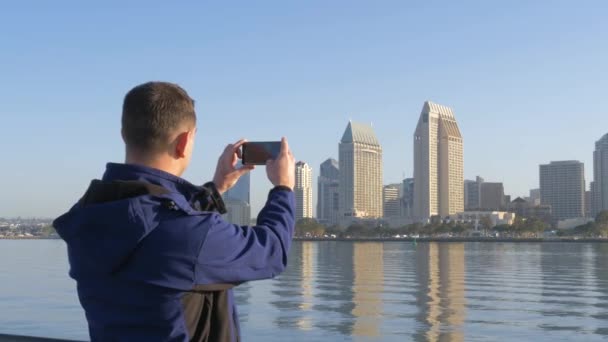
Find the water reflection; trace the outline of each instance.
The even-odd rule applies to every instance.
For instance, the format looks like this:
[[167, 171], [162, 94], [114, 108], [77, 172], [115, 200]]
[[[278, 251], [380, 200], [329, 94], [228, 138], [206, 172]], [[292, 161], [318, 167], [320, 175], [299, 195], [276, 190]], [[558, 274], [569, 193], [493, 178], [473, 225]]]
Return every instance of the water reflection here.
[[[569, 336], [573, 339], [582, 337], [586, 334], [594, 334], [596, 329], [606, 324], [604, 320], [599, 321], [593, 318], [602, 314], [594, 305], [597, 301], [598, 291], [598, 279], [601, 275], [595, 273], [594, 260], [594, 251], [590, 245], [580, 244], [564, 244], [558, 249], [549, 244], [544, 244], [541, 248], [541, 272], [542, 284], [540, 301], [541, 305], [531, 302], [529, 307], [543, 315], [542, 321], [536, 322], [537, 327], [551, 333], [558, 330], [563, 337]], [[537, 290], [535, 287], [531, 287], [531, 291]]]
[[[244, 340], [283, 341], [340, 341], [344, 340], [421, 341], [475, 341], [564, 340], [605, 341], [608, 333], [608, 243], [421, 243], [416, 246], [405, 242], [357, 243], [331, 241], [327, 242], [294, 242], [287, 270], [276, 279], [249, 283], [237, 287], [236, 294]], [[64, 244], [60, 241], [0, 241], [0, 332], [83, 339], [88, 335], [82, 310], [77, 301], [74, 282], [66, 276], [68, 267]], [[45, 283], [44, 291], [39, 291], [39, 283]]]
[[608, 324], [604, 323], [608, 321], [608, 262], [607, 264], [608, 256], [608, 244], [594, 244], [592, 247], [594, 259], [593, 262], [594, 273], [596, 281], [596, 286], [598, 293], [597, 299], [595, 301], [592, 305], [596, 312], [591, 316], [599, 322], [594, 332], [595, 334], [608, 335]]
[[310, 330], [312, 327], [312, 310], [314, 298], [315, 276], [315, 272], [314, 267], [316, 262], [317, 244], [312, 242], [303, 242], [301, 248], [302, 252], [301, 261], [301, 294], [302, 296], [299, 308], [303, 312], [302, 316], [298, 319], [297, 324], [298, 328], [304, 330]]
[[466, 318], [464, 277], [465, 273], [465, 263], [464, 244], [460, 243], [439, 244], [435, 243], [419, 244], [416, 251], [416, 276], [418, 284], [418, 292], [416, 304], [419, 312], [416, 318], [419, 323], [419, 327], [413, 337], [418, 341], [464, 341], [463, 324]]
[[381, 320], [383, 303], [382, 299], [384, 275], [383, 243], [365, 243], [354, 245], [353, 256], [354, 277], [353, 284], [353, 300], [354, 306], [351, 312], [355, 319], [352, 335], [356, 336], [376, 337], [380, 335], [379, 329]]
[[350, 336], [354, 326], [352, 311], [354, 307], [353, 298], [353, 281], [354, 277], [353, 268], [353, 254], [354, 244], [341, 242], [326, 242], [318, 244], [318, 248], [316, 264], [316, 299], [313, 309], [316, 313], [322, 312], [314, 322], [314, 327], [331, 335], [337, 333], [341, 335]]

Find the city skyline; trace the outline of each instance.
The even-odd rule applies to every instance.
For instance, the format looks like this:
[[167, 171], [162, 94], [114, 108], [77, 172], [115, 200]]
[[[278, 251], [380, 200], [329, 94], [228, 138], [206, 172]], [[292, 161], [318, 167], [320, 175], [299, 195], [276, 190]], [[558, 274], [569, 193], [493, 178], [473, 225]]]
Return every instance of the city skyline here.
[[[464, 175], [468, 180], [478, 175], [504, 184], [505, 193], [523, 197], [538, 185], [538, 165], [554, 160], [579, 160], [587, 165], [585, 179], [592, 180], [592, 146], [606, 131], [608, 116], [602, 99], [608, 86], [608, 47], [602, 43], [608, 33], [605, 2], [572, 3], [543, 1], [508, 3], [374, 3], [335, 1], [330, 3], [313, 0], [305, 3], [276, 3], [271, 6], [189, 3], [187, 12], [168, 2], [151, 6], [122, 5], [73, 3], [7, 4], [0, 13], [0, 29], [7, 32], [0, 60], [4, 82], [0, 85], [0, 115], [5, 129], [0, 137], [4, 152], [0, 183], [6, 195], [0, 198], [0, 216], [55, 217], [70, 208], [81, 197], [91, 179], [100, 178], [108, 161], [124, 161], [124, 148], [120, 135], [120, 106], [125, 93], [135, 85], [151, 80], [165, 80], [181, 84], [196, 101], [198, 133], [191, 166], [183, 176], [196, 185], [211, 180], [219, 154], [227, 144], [242, 138], [267, 141], [288, 137], [295, 157], [316, 167], [329, 156], [338, 159], [337, 142], [347, 120], [372, 123], [384, 150], [384, 184], [395, 183], [412, 174], [411, 141], [421, 103], [428, 99], [449, 105], [455, 110], [464, 138]], [[271, 186], [262, 167], [251, 174], [251, 203], [253, 216], [261, 209]], [[166, 18], [168, 25], [155, 25], [157, 18]]]
[[[589, 181], [585, 176], [584, 163], [579, 161], [561, 160], [552, 161], [548, 164], [539, 164], [542, 173], [542, 166], [560, 165], [576, 163], [581, 165], [581, 168], [583, 196], [591, 196], [589, 201], [584, 198], [581, 203], [583, 212], [591, 212], [594, 216], [601, 207], [602, 191], [599, 186], [594, 192], [594, 180], [602, 177], [605, 172], [602, 163], [606, 164], [606, 154], [608, 150], [608, 132], [595, 142], [595, 149], [593, 152], [593, 177]], [[300, 208], [302, 212], [306, 211], [308, 217], [318, 219], [319, 202], [318, 197], [321, 192], [321, 181], [323, 174], [323, 167], [328, 168], [331, 164], [335, 170], [325, 172], [337, 173], [331, 177], [334, 177], [339, 176], [339, 162], [330, 157], [320, 164], [321, 172], [319, 177], [316, 191], [313, 190], [313, 185], [312, 166], [303, 161], [296, 162], [296, 177], [301, 188], [308, 178], [309, 188], [302, 192], [300, 197], [304, 196], [307, 198], [306, 209]], [[255, 214], [251, 211], [250, 196], [250, 182], [251, 174], [246, 174], [230, 189], [223, 196], [229, 208], [234, 208], [236, 205], [239, 212], [225, 217], [230, 220], [243, 225], [248, 224], [249, 220], [245, 220], [245, 217], [255, 218]], [[484, 178], [476, 175], [476, 181], [470, 180], [464, 180], [463, 185], [463, 203], [466, 205], [470, 195], [467, 193], [469, 186], [475, 185], [475, 188], [478, 193], [476, 197], [479, 204], [483, 202], [482, 188], [485, 184], [500, 187], [496, 190], [492, 190], [492, 192], [498, 191], [504, 198], [527, 198], [533, 201], [538, 200], [540, 205], [540, 178], [538, 188], [533, 188], [529, 189], [529, 196], [512, 196], [504, 191], [503, 182], [485, 182]], [[382, 202], [385, 202], [384, 193], [385, 188], [389, 187], [396, 186], [396, 183], [382, 184]], [[478, 208], [465, 206], [462, 211], [479, 209], [486, 210], [499, 210], [494, 208]], [[401, 182], [403, 181], [402, 190], [408, 180], [413, 182], [413, 178], [406, 176]], [[41, 218], [45, 219], [48, 217], [32, 215], [34, 216], [23, 216], [25, 218]], [[353, 123], [350, 121], [344, 134], [347, 134]], [[298, 166], [306, 168], [304, 173], [298, 171]], [[504, 211], [509, 202], [502, 202]], [[3, 216], [6, 218], [16, 218], [21, 216]], [[333, 181], [337, 179], [330, 177], [324, 180]], [[399, 199], [404, 200], [403, 194], [399, 194]], [[334, 188], [338, 187], [339, 181], [334, 184]], [[232, 219], [233, 216], [242, 218], [236, 220]], [[591, 205], [593, 210], [587, 207], [585, 207]], [[247, 208], [241, 208], [244, 204]], [[373, 139], [378, 140], [374, 135]], [[355, 125], [361, 125], [356, 122]], [[351, 139], [353, 134], [351, 130]], [[339, 210], [337, 215], [340, 216]], [[548, 203], [541, 203], [544, 205]]]

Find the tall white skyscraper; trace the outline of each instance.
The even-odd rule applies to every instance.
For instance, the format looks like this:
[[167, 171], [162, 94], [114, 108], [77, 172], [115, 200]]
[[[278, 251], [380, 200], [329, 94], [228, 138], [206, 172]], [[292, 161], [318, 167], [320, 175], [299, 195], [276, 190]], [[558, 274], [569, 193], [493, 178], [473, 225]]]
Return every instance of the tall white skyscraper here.
[[296, 199], [296, 220], [304, 218], [312, 218], [312, 168], [305, 162], [300, 161], [296, 163], [295, 171], [296, 175], [294, 192]]
[[450, 108], [427, 101], [424, 105], [414, 134], [414, 177], [415, 181], [414, 194], [414, 211], [415, 219], [421, 221], [427, 220], [432, 216], [437, 215], [444, 217], [464, 210], [464, 180], [463, 157], [463, 142], [461, 134], [453, 113]]
[[320, 174], [318, 178], [317, 205], [317, 220], [321, 223], [329, 225], [334, 225], [338, 224], [339, 212], [339, 164], [337, 160], [329, 158], [320, 165]]
[[345, 223], [353, 217], [366, 218], [381, 218], [383, 214], [383, 205], [382, 201], [383, 185], [382, 150], [372, 126], [359, 123], [349, 122], [339, 145], [340, 193], [340, 207], [341, 217]]
[[597, 215], [601, 210], [608, 210], [608, 133], [595, 143], [595, 150], [593, 155], [594, 169], [593, 168], [594, 179], [591, 190], [592, 192], [592, 211], [593, 215]]

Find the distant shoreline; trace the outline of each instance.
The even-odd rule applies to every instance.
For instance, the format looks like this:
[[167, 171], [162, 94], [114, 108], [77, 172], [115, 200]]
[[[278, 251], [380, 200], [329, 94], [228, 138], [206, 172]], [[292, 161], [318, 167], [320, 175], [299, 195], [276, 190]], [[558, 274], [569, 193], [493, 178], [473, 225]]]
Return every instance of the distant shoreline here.
[[43, 237], [33, 236], [31, 237], [0, 237], [0, 240], [61, 240], [61, 238], [59, 237]]
[[392, 238], [388, 237], [384, 238], [363, 238], [359, 237], [355, 238], [305, 238], [297, 237], [293, 240], [300, 241], [328, 241], [351, 242], [408, 242], [413, 243], [414, 241], [419, 242], [478, 242], [501, 243], [507, 242], [512, 243], [550, 243], [561, 242], [584, 243], [608, 243], [608, 238], [575, 238], [571, 237], [561, 238], [504, 238], [482, 237], [462, 237], [442, 238], [438, 237], [412, 238]]

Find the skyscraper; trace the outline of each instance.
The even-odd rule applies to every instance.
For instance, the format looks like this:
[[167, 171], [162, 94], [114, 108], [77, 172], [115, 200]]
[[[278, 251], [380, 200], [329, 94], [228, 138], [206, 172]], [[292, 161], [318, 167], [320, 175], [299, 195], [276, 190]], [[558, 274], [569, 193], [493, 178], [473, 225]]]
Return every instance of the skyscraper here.
[[401, 216], [408, 219], [411, 219], [413, 214], [414, 190], [415, 185], [413, 178], [405, 178], [402, 183], [401, 204]]
[[480, 200], [481, 196], [481, 186], [485, 180], [478, 175], [475, 180], [464, 180], [464, 206], [466, 210], [473, 210], [481, 208], [481, 204]]
[[381, 218], [383, 214], [382, 197], [383, 176], [382, 161], [382, 149], [374, 131], [371, 126], [353, 122], [349, 122], [339, 145], [340, 193], [340, 216], [348, 221], [350, 217], [375, 218]]
[[295, 170], [296, 175], [294, 191], [296, 199], [296, 220], [304, 218], [312, 218], [312, 170], [310, 166], [304, 162], [300, 161], [296, 163]]
[[[250, 173], [247, 173], [240, 177], [236, 184], [223, 195], [224, 198], [228, 198], [233, 200], [237, 200], [245, 202], [250, 205]], [[237, 167], [241, 167], [238, 164]]]
[[540, 189], [538, 188], [534, 189], [530, 189], [529, 192], [529, 199], [531, 204], [534, 205], [539, 205], [541, 204], [540, 197]]
[[320, 174], [318, 178], [317, 205], [317, 218], [320, 223], [330, 225], [334, 225], [338, 224], [339, 212], [339, 163], [335, 159], [329, 158], [320, 165]]
[[540, 189], [541, 203], [544, 205], [550, 205], [552, 209], [552, 215], [555, 220], [562, 220], [572, 218], [579, 218], [585, 216], [584, 202], [585, 196], [584, 164], [578, 161], [554, 161], [549, 164], [540, 165]]
[[485, 182], [481, 184], [480, 191], [480, 204], [479, 208], [486, 210], [491, 210], [496, 211], [505, 210], [506, 208], [504, 189], [503, 183], [495, 182]]
[[223, 195], [227, 211], [225, 217], [228, 222], [239, 225], [249, 225], [251, 219], [250, 196], [250, 174], [248, 173], [239, 178], [236, 184]]
[[399, 196], [401, 184], [391, 184], [383, 186], [383, 215], [384, 219], [392, 219], [399, 218], [401, 214], [400, 205], [400, 198]]
[[414, 194], [414, 214], [416, 220], [424, 221], [435, 215], [444, 217], [464, 210], [463, 142], [461, 134], [452, 111], [450, 108], [427, 101], [424, 105], [414, 134], [414, 177], [415, 181]]
[[251, 216], [251, 211], [249, 203], [239, 200], [230, 198], [226, 198], [224, 202], [227, 212], [224, 216], [227, 221], [233, 224], [244, 226], [250, 224]]
[[593, 175], [594, 173], [594, 180], [592, 183], [593, 211], [593, 215], [597, 215], [601, 210], [608, 210], [608, 133], [601, 138], [601, 139], [596, 142], [593, 156], [594, 164]]

